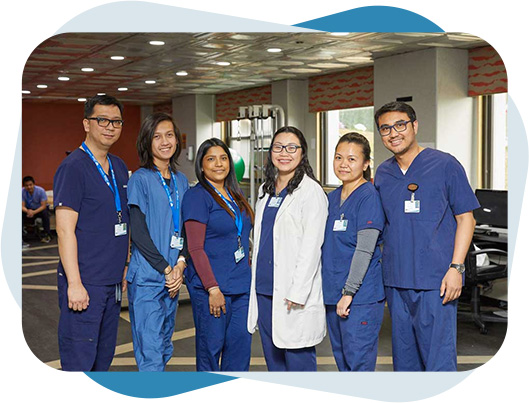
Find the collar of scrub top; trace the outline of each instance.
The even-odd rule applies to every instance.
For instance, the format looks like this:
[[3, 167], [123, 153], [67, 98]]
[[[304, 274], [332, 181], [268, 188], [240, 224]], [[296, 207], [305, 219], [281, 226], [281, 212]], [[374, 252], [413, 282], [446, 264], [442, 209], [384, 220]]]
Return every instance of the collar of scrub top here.
[[166, 193], [170, 207], [171, 208], [174, 227], [174, 233], [178, 236], [180, 231], [179, 208], [180, 210], [179, 195], [177, 184], [176, 177], [171, 169], [170, 171], [171, 178], [173, 182], [175, 191], [176, 200], [174, 203], [173, 201], [170, 190], [166, 182], [158, 168], [155, 165], [155, 170]]
[[122, 217], [121, 202], [116, 179], [112, 164], [110, 159], [107, 154], [107, 158], [109, 165], [109, 167], [114, 187], [110, 182], [107, 176], [102, 167], [88, 147], [86, 145], [83, 141], [82, 146], [83, 150], [88, 154], [96, 166], [101, 176], [110, 189], [114, 195], [115, 204], [116, 210], [118, 217], [118, 223], [121, 223]]
[[236, 209], [232, 206], [226, 198], [208, 181], [208, 183], [215, 191], [227, 205], [234, 214], [235, 218], [235, 223], [237, 228], [239, 245], [240, 244], [241, 236], [242, 232], [243, 222], [242, 212], [241, 212], [229, 191], [226, 188], [226, 193], [227, 193], [231, 201], [236, 207]]

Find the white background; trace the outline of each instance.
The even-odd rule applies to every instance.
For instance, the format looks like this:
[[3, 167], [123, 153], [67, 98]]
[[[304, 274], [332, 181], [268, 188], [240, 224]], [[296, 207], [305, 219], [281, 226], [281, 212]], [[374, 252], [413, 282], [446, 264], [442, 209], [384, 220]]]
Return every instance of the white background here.
[[[295, 2], [271, 0], [265, 2], [235, 1], [197, 1], [189, 2], [176, 0], [157, 3], [282, 24], [291, 25], [358, 7], [374, 5], [397, 6], [417, 13], [437, 24], [445, 31], [466, 32], [481, 37], [495, 47], [506, 65], [509, 79], [509, 94], [517, 105], [523, 119], [527, 122], [527, 60], [526, 35], [527, 15], [522, 10], [520, 2], [446, 0], [438, 2], [402, 0], [398, 2], [387, 1], [345, 1]], [[0, 6], [0, 28], [2, 32], [2, 87], [0, 124], [2, 128], [0, 154], [1, 171], [0, 222], [4, 221], [5, 208], [21, 114], [21, 78], [26, 60], [36, 46], [56, 32], [64, 24], [82, 12], [109, 2], [105, 1], [38, 1], [9, 0]], [[28, 401], [82, 402], [95, 400], [119, 402], [133, 399], [108, 390], [95, 383], [82, 373], [66, 374], [49, 368], [36, 359], [26, 345], [22, 331], [20, 310], [6, 284], [4, 276], [0, 276], [0, 302], [1, 316], [0, 333], [1, 381], [4, 398]], [[476, 371], [460, 384], [444, 393], [425, 400], [429, 402], [464, 401], [477, 401], [484, 402], [525, 400], [524, 386], [527, 381], [528, 337], [527, 291], [529, 267], [526, 250], [527, 240], [525, 228], [528, 222], [526, 212], [522, 214], [509, 284], [509, 321], [508, 334], [503, 347], [491, 361]], [[285, 401], [294, 400], [302, 402], [368, 400], [254, 381], [240, 379], [175, 397], [181, 402], [212, 401]], [[114, 19], [102, 16], [110, 28]], [[523, 184], [510, 182], [511, 188]]]

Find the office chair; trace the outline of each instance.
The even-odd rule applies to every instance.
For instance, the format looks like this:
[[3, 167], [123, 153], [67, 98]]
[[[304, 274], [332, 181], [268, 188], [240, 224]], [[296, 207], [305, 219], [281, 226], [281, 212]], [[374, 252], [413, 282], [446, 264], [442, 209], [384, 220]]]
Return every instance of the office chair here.
[[[475, 246], [471, 245], [471, 249], [467, 254], [465, 261], [466, 272], [465, 279], [465, 287], [469, 289], [470, 293], [470, 305], [472, 318], [479, 329], [481, 334], [486, 334], [489, 332], [484, 322], [507, 322], [507, 317], [503, 317], [490, 313], [481, 311], [481, 306], [484, 299], [482, 295], [482, 291], [485, 287], [489, 286], [491, 281], [507, 277], [507, 252], [499, 249], [490, 248], [478, 250], [473, 250]], [[505, 263], [495, 263], [493, 258], [487, 265], [477, 266], [477, 257], [483, 254], [487, 254], [491, 257], [505, 257]], [[506, 304], [496, 305], [507, 310]]]

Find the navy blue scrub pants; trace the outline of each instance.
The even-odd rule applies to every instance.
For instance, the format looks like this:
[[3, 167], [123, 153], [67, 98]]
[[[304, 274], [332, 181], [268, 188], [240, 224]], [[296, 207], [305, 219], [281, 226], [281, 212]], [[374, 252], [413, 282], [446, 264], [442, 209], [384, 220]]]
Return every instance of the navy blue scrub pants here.
[[350, 315], [346, 318], [342, 318], [337, 315], [336, 310], [336, 305], [326, 305], [326, 315], [329, 335], [333, 352], [339, 371], [374, 371], [376, 364], [379, 334], [384, 313], [385, 301], [381, 301], [372, 304], [354, 305], [350, 305]]
[[457, 334], [457, 300], [448, 303], [443, 306], [439, 290], [417, 290], [385, 287], [385, 290], [392, 322], [392, 334], [393, 366], [395, 371], [457, 371], [457, 364], [456, 340]]
[[136, 285], [136, 281], [128, 284], [128, 297], [134, 352], [139, 371], [155, 371], [160, 372], [164, 370], [173, 353], [172, 336], [174, 332], [178, 295], [174, 298], [170, 298], [167, 287], [145, 286]]
[[273, 343], [272, 336], [272, 297], [260, 294], [257, 294], [258, 310], [258, 324], [265, 360], [267, 365], [268, 371], [317, 371], [316, 350], [314, 346], [296, 349], [285, 349], [276, 347]]
[[247, 329], [247, 323], [249, 300], [249, 294], [224, 295], [226, 304], [226, 315], [221, 310], [221, 315], [218, 319], [209, 313], [209, 294], [205, 290], [189, 286], [188, 290], [190, 295], [196, 332], [195, 342], [196, 346], [196, 363], [197, 371], [249, 371], [251, 352], [251, 335]]
[[116, 301], [116, 288], [121, 285], [97, 286], [83, 284], [88, 293], [90, 299], [88, 308], [83, 311], [74, 311], [68, 308], [67, 281], [64, 275], [58, 274], [58, 288], [60, 315], [58, 331], [59, 349], [61, 366], [64, 371], [107, 371], [111, 364], [115, 350], [121, 302]]

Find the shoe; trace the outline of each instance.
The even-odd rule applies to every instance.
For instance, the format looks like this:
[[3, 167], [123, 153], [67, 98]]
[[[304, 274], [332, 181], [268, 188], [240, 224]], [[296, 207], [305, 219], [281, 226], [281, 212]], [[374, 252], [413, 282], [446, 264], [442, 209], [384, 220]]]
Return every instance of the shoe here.
[[41, 239], [41, 242], [45, 243], [49, 243], [51, 241], [51, 237], [48, 235], [47, 235]]

